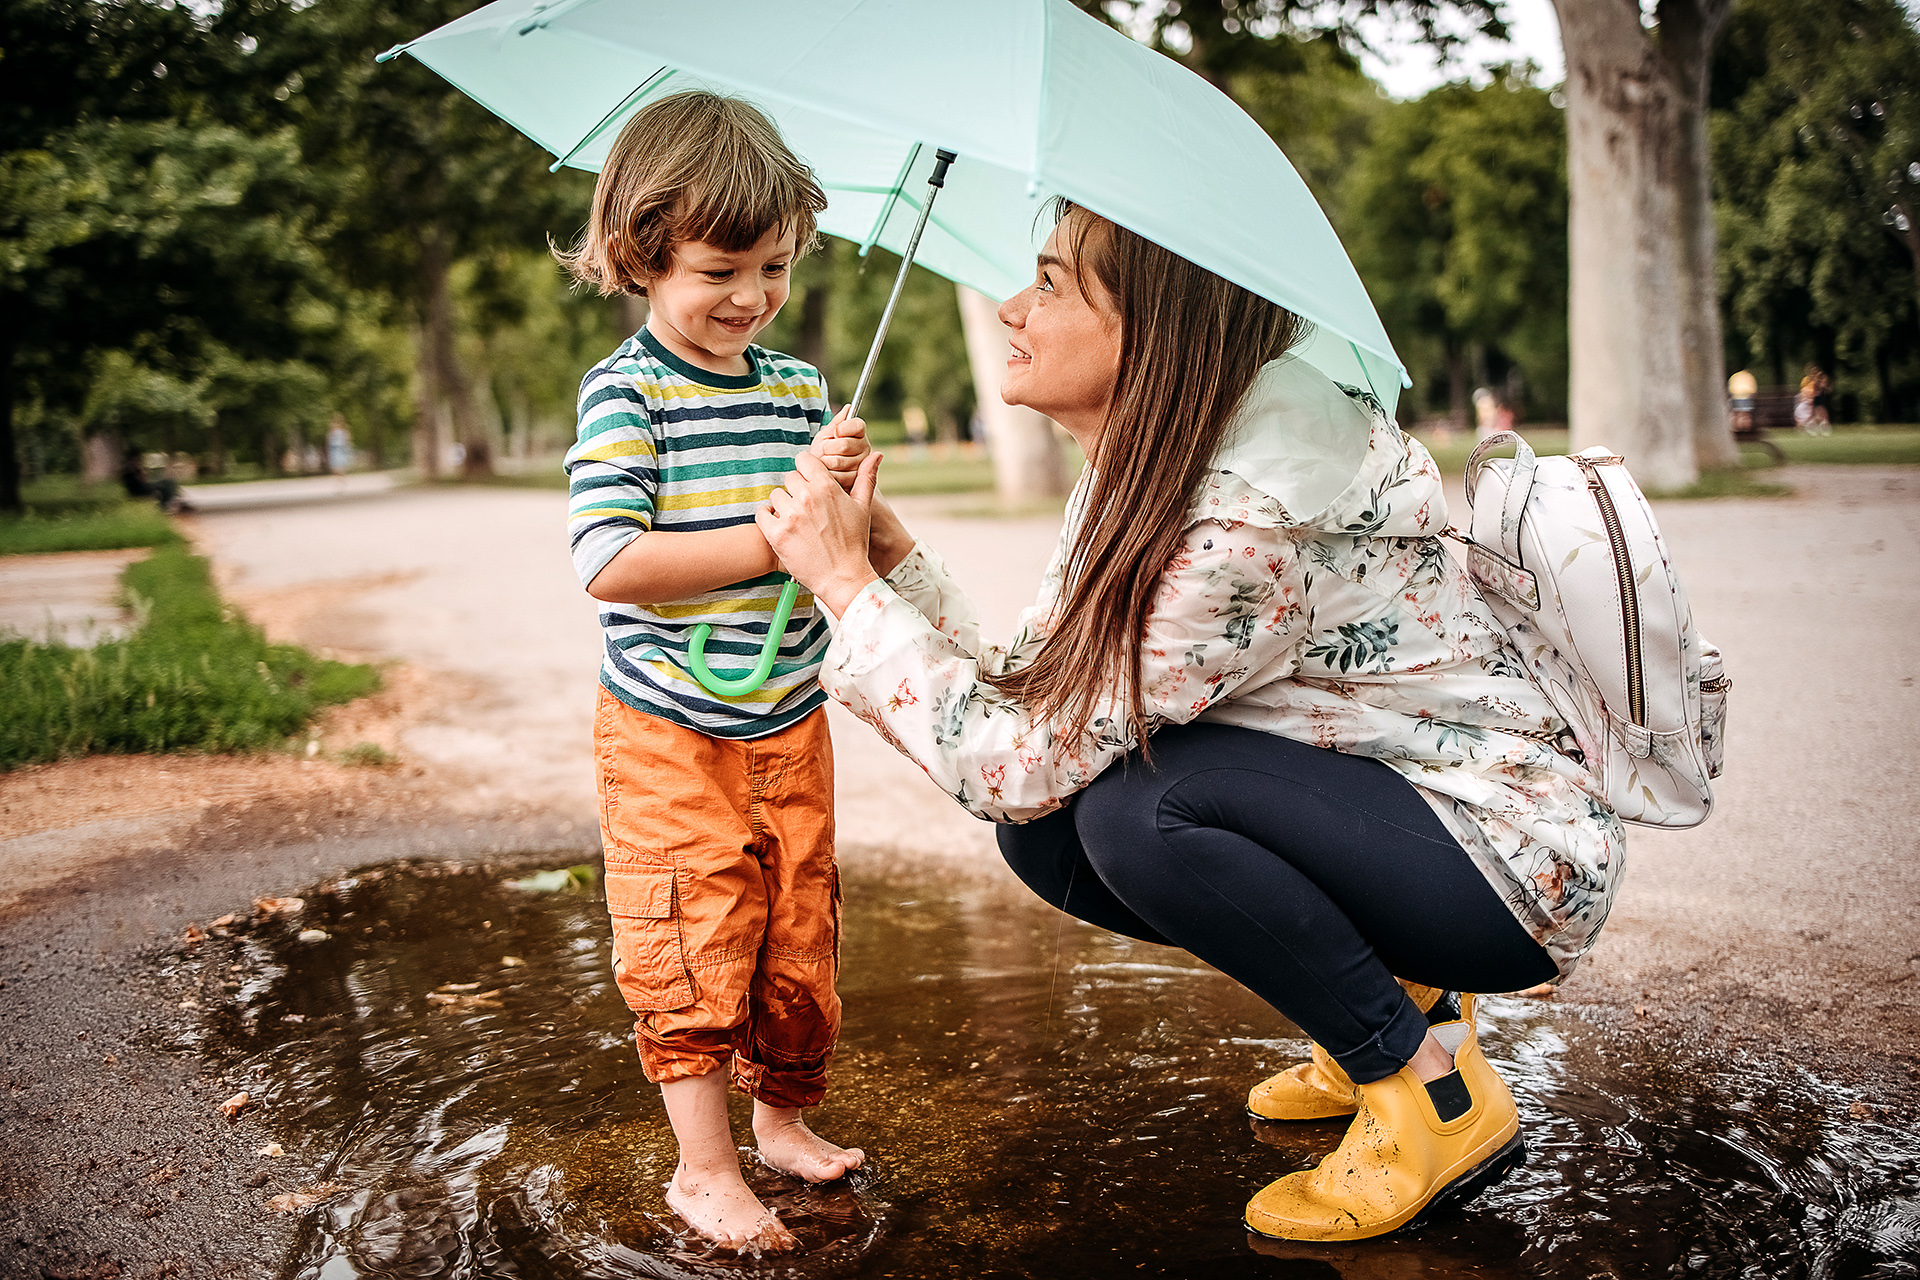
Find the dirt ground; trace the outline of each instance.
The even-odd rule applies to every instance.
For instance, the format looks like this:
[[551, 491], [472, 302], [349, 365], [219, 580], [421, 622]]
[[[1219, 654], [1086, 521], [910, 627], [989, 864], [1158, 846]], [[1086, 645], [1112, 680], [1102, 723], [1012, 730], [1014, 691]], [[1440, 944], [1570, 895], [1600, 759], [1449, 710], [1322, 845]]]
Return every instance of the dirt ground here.
[[[599, 643], [592, 609], [565, 562], [561, 493], [504, 489], [421, 489], [328, 503], [201, 512], [190, 527], [232, 599], [277, 637], [385, 667], [387, 689], [328, 717], [304, 757], [96, 759], [13, 771], [0, 786], [0, 1276], [269, 1275], [287, 1224], [261, 1206], [294, 1178], [254, 1155], [265, 1133], [219, 1115], [224, 1086], [175, 1049], [188, 1018], [133, 980], [188, 927], [368, 862], [409, 855], [513, 859], [597, 850], [588, 735]], [[1793, 468], [1791, 498], [1661, 504], [1659, 518], [1688, 581], [1702, 628], [1723, 648], [1733, 680], [1728, 763], [1713, 818], [1696, 832], [1632, 832], [1628, 882], [1601, 945], [1557, 998], [1636, 1034], [1799, 1066], [1851, 1083], [1900, 1115], [1920, 1096], [1920, 894], [1913, 725], [1920, 706], [1920, 469]], [[968, 817], [856, 721], [833, 708], [842, 857], [864, 870], [1006, 882], [987, 826]], [[953, 514], [955, 499], [902, 502], [906, 517], [977, 595], [988, 633], [1004, 635], [1032, 591], [1058, 531], [1057, 517], [979, 518]], [[397, 763], [353, 768], [340, 755], [363, 741], [381, 746]]]

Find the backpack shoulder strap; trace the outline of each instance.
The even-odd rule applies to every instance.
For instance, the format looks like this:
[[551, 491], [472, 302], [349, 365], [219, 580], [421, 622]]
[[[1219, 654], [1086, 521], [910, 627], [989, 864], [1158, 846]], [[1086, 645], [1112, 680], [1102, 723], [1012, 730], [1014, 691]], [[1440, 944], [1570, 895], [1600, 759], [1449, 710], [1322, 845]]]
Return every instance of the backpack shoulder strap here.
[[1465, 471], [1465, 484], [1469, 507], [1473, 504], [1478, 475], [1493, 450], [1510, 445], [1515, 449], [1514, 467], [1507, 486], [1500, 521], [1501, 553], [1512, 565], [1521, 566], [1518, 532], [1521, 519], [1533, 483], [1537, 460], [1533, 450], [1523, 438], [1514, 432], [1499, 432], [1478, 443], [1469, 457]]

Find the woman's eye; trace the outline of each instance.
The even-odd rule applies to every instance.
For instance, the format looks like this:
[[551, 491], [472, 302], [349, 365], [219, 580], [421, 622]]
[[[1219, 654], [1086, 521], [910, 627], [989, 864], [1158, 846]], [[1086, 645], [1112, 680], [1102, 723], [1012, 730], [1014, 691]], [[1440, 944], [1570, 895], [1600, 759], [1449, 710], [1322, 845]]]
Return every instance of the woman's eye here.
[[1037, 287], [1038, 291], [1050, 292], [1054, 292], [1054, 286], [1049, 276], [1042, 272]]

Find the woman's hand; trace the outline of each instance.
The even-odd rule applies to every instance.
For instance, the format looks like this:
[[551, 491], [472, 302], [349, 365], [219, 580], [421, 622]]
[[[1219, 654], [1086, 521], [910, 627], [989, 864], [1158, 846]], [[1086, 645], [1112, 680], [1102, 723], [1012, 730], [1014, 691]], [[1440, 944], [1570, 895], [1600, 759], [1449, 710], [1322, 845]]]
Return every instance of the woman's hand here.
[[870, 512], [881, 454], [869, 454], [860, 465], [849, 491], [843, 491], [826, 464], [808, 452], [795, 458], [796, 469], [756, 510], [756, 524], [789, 573], [838, 618], [866, 585], [879, 577], [869, 561]]

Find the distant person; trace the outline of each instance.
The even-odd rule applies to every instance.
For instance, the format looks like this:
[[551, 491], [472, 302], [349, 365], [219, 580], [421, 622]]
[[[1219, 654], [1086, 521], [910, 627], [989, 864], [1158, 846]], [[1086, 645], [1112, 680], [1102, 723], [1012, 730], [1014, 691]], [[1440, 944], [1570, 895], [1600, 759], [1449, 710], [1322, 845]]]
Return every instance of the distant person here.
[[1496, 393], [1489, 388], [1481, 387], [1474, 391], [1472, 397], [1475, 409], [1476, 427], [1476, 438], [1482, 440], [1503, 430], [1511, 429], [1512, 421], [1511, 410], [1505, 410]]
[[660, 1088], [680, 1154], [665, 1200], [699, 1235], [728, 1246], [787, 1251], [797, 1243], [744, 1182], [727, 1116], [728, 1079], [754, 1099], [752, 1126], [764, 1164], [813, 1183], [834, 1180], [862, 1166], [865, 1153], [815, 1136], [801, 1114], [822, 1100], [842, 1015], [835, 987], [840, 939], [830, 739], [817, 674], [830, 636], [813, 597], [803, 593], [786, 626], [772, 679], [737, 699], [713, 694], [685, 672], [693, 630], [711, 626], [706, 652], [751, 664], [767, 636], [780, 583], [778, 561], [755, 523], [755, 508], [800, 453], [819, 461], [847, 487], [870, 450], [859, 418], [826, 419], [827, 391], [817, 369], [753, 344], [789, 298], [792, 263], [812, 246], [825, 199], [810, 169], [791, 153], [773, 124], [749, 103], [696, 91], [665, 97], [643, 107], [622, 130], [599, 176], [584, 240], [563, 258], [578, 278], [612, 294], [645, 294], [647, 324], [586, 374], [580, 389], [578, 440], [568, 454], [572, 559], [589, 594], [601, 601], [605, 643], [595, 736], [617, 984], [635, 1016], [641, 1067]]
[[157, 477], [150, 477], [141, 451], [135, 445], [127, 445], [124, 451], [119, 477], [130, 499], [153, 498], [162, 512], [184, 512], [192, 510], [180, 496], [180, 487], [177, 481], [163, 474]]
[[350, 470], [353, 459], [353, 448], [351, 435], [345, 419], [337, 415], [333, 419], [327, 435], [327, 455], [329, 471], [336, 476], [343, 476]]
[[1818, 365], [1809, 364], [1805, 369], [1795, 404], [1795, 420], [1800, 429], [1808, 435], [1825, 436], [1831, 433], [1830, 413], [1831, 379]]
[[1728, 380], [1728, 396], [1733, 429], [1737, 432], [1747, 432], [1753, 429], [1758, 387], [1757, 379], [1750, 370], [1743, 369], [1731, 375]]

